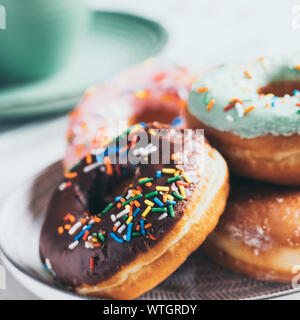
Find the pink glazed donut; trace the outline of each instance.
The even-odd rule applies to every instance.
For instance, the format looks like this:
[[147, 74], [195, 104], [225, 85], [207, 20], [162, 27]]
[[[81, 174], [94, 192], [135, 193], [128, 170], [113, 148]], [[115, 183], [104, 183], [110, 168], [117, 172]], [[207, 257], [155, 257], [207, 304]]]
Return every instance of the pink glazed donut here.
[[[141, 64], [130, 68], [116, 77], [98, 86], [88, 89], [80, 103], [69, 115], [70, 120], [67, 135], [68, 146], [64, 162], [64, 167], [66, 171], [73, 166], [81, 159], [87, 155], [90, 150], [99, 147], [103, 142], [111, 137], [117, 136], [128, 125], [140, 122], [149, 122], [158, 121], [162, 123], [171, 124], [178, 127], [183, 126], [183, 122], [181, 116], [186, 105], [186, 99], [192, 83], [195, 78], [190, 75], [187, 68], [170, 63], [159, 61], [152, 57]], [[123, 125], [120, 129], [120, 120]]]

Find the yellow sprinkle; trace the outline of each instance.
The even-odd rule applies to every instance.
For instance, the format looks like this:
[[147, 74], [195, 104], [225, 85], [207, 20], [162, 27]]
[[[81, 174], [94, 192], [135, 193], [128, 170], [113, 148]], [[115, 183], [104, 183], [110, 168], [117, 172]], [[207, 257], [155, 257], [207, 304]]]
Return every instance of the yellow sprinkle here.
[[197, 89], [197, 92], [200, 93], [207, 92], [208, 91], [208, 87], [201, 87]]
[[270, 107], [270, 104], [266, 103], [268, 104], [265, 104], [266, 109], [267, 108]]
[[139, 99], [144, 99], [149, 98], [150, 94], [150, 92], [146, 90], [138, 90], [140, 91], [136, 91], [134, 94], [135, 97]]
[[152, 207], [150, 206], [148, 206], [144, 211], [142, 214], [143, 217], [146, 217], [149, 212], [151, 211]]
[[153, 207], [154, 205], [155, 204], [151, 201], [147, 199], [143, 202], [149, 206]]
[[190, 184], [192, 182], [186, 177], [185, 173], [182, 173], [183, 178], [187, 181], [186, 182]]
[[130, 209], [130, 205], [126, 204], [128, 205], [125, 205], [125, 207], [126, 209]]
[[184, 186], [179, 186], [179, 189], [181, 194], [184, 199], [186, 199], [186, 194]]
[[176, 169], [170, 168], [163, 168], [162, 171], [163, 173], [172, 174], [176, 172]]
[[171, 195], [170, 194], [166, 195], [167, 199], [171, 201], [175, 200], [173, 199], [175, 198]]
[[133, 220], [133, 216], [129, 216], [127, 220], [126, 221], [127, 225], [128, 224]]
[[248, 114], [250, 112], [254, 109], [255, 109], [255, 106], [251, 105], [253, 106], [250, 106], [244, 110], [244, 115]]
[[210, 111], [213, 107], [215, 103], [215, 100], [213, 99], [211, 99], [206, 108], [208, 112], [209, 111]]
[[150, 128], [149, 132], [151, 135], [156, 136], [157, 134], [155, 130], [151, 129]]
[[271, 97], [271, 98], [275, 95], [271, 93], [267, 94], [266, 93], [265, 97]]
[[167, 186], [156, 186], [156, 190], [159, 191], [163, 191], [164, 193], [164, 191], [168, 192], [169, 191], [169, 187]]
[[180, 174], [180, 170], [177, 170], [174, 174], [174, 176], [178, 176]]

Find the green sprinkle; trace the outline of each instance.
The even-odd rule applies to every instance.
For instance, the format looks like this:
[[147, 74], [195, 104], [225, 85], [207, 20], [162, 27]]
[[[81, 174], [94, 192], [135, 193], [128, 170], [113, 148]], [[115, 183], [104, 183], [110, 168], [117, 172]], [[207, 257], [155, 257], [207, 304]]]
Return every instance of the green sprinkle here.
[[158, 195], [158, 191], [154, 191], [154, 192], [147, 193], [145, 196], [146, 199], [147, 197], [147, 199]]
[[152, 208], [152, 212], [165, 212], [168, 210], [165, 208]]
[[170, 217], [174, 218], [175, 217], [174, 212], [173, 206], [171, 205], [168, 206], [169, 212]]
[[100, 233], [99, 231], [98, 236], [101, 242], [104, 242], [105, 240], [105, 238], [101, 232]]
[[93, 237], [97, 237], [97, 234], [95, 233], [92, 234]]
[[300, 114], [300, 110], [299, 110], [295, 113]]
[[184, 200], [184, 198], [180, 195], [177, 193], [173, 191], [172, 194], [174, 197], [180, 200]]
[[132, 235], [130, 235], [134, 238], [135, 237], [140, 237], [142, 234], [139, 232], [132, 232]]
[[72, 167], [71, 168], [70, 170], [69, 168], [69, 172], [73, 172], [81, 163], [80, 161], [77, 163]]
[[102, 216], [108, 212], [113, 206], [113, 203], [109, 203], [106, 208], [102, 211], [101, 216]]
[[147, 179], [143, 179], [138, 182], [140, 184], [144, 184], [150, 182], [154, 180], [154, 178], [145, 178]]
[[125, 221], [128, 219], [128, 215], [124, 215], [123, 218], [124, 222]]
[[181, 176], [179, 175], [176, 176], [171, 178], [170, 178], [166, 181], [169, 183], [171, 183], [181, 179]]
[[132, 201], [133, 201], [139, 198], [143, 197], [143, 194], [140, 194], [135, 196], [131, 198], [130, 198], [122, 203], [122, 206], [124, 206]]

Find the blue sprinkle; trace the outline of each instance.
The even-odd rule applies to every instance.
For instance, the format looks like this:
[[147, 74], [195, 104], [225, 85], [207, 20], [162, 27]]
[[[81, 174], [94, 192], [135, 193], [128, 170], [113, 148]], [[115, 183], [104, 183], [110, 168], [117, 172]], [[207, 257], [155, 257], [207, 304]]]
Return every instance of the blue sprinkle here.
[[74, 239], [74, 241], [80, 240], [84, 234], [85, 232], [85, 231], [89, 230], [92, 226], [91, 225], [87, 225]]
[[120, 243], [123, 243], [125, 241], [123, 239], [118, 237], [114, 232], [111, 232], [110, 234], [112, 238], [115, 238], [113, 239]]
[[96, 159], [98, 161], [96, 162], [103, 163], [103, 155], [102, 154], [100, 155], [96, 155]]
[[182, 123], [183, 122], [183, 118], [179, 117], [178, 117], [174, 118], [174, 119], [170, 125], [171, 126], [176, 126]]
[[143, 122], [138, 123], [145, 128], [147, 127], [147, 124]]
[[157, 170], [156, 173], [156, 178], [161, 178], [162, 172], [159, 170]]
[[136, 215], [140, 212], [140, 208], [136, 208], [136, 210], [134, 212], [132, 216], [135, 217], [136, 217]]
[[146, 233], [144, 227], [144, 220], [140, 220], [140, 224], [142, 236], [143, 235], [147, 234]]
[[130, 223], [129, 222], [127, 230], [126, 240], [128, 243], [131, 239], [132, 227], [133, 225], [134, 224]]
[[115, 197], [115, 202], [118, 202], [122, 197], [123, 196], [119, 196]]
[[164, 207], [164, 203], [156, 197], [152, 199], [154, 200], [153, 201], [160, 207]]
[[178, 202], [174, 201], [167, 200], [166, 203], [168, 205], [176, 205], [177, 203]]
[[297, 89], [293, 90], [293, 95], [297, 95], [295, 94], [299, 93], [299, 90], [295, 90]]

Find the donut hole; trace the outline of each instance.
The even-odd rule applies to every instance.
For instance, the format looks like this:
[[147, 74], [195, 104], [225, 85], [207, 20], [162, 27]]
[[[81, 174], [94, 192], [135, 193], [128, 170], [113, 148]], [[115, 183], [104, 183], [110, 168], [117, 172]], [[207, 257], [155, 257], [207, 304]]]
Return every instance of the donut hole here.
[[260, 88], [257, 92], [260, 94], [265, 94], [263, 95], [269, 94], [273, 94], [278, 97], [283, 97], [287, 94], [293, 96], [294, 94], [294, 90], [299, 90], [300, 92], [300, 80], [283, 80], [279, 81], [277, 80], [269, 83], [265, 86]]
[[175, 107], [171, 108], [171, 107], [167, 108], [163, 107], [154, 107], [150, 105], [151, 106], [143, 107], [145, 108], [140, 108], [129, 120], [129, 125], [132, 125], [139, 122], [153, 122], [158, 121], [161, 123], [168, 124], [172, 123], [174, 119], [180, 116], [180, 109]]
[[88, 202], [87, 207], [88, 205], [88, 211], [92, 214], [97, 214], [105, 209], [109, 203], [114, 202], [115, 197], [119, 196], [124, 194], [124, 190], [131, 184], [133, 180], [135, 175], [133, 170], [129, 170], [128, 174], [121, 177], [113, 176], [108, 177], [107, 181], [100, 177], [93, 183], [93, 188], [89, 191], [87, 196]]

